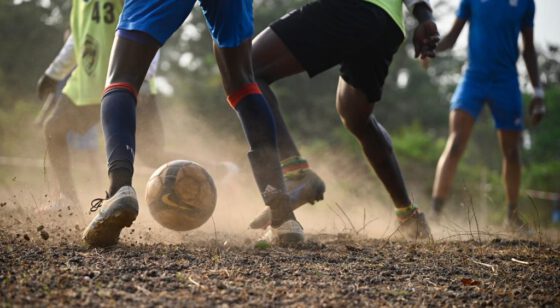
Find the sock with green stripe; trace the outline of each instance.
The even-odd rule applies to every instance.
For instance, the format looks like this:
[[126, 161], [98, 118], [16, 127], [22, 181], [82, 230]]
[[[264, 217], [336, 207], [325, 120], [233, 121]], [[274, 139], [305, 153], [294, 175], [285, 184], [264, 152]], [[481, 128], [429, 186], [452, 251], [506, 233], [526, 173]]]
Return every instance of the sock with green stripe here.
[[395, 213], [397, 217], [400, 222], [403, 222], [407, 220], [414, 215], [415, 215], [418, 210], [418, 208], [413, 204], [411, 204], [405, 207], [395, 209]]
[[290, 179], [298, 176], [302, 172], [309, 169], [309, 165], [307, 161], [300, 156], [293, 156], [288, 158], [281, 161], [282, 172], [285, 179]]

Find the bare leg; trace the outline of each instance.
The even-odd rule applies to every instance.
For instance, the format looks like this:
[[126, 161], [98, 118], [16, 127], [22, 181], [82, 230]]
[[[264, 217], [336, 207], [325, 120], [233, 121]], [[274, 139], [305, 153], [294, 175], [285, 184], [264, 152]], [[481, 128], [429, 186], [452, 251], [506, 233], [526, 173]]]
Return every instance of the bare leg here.
[[503, 157], [502, 162], [502, 175], [506, 192], [506, 195], [508, 207], [508, 215], [509, 219], [518, 219], [517, 207], [521, 178], [521, 170], [520, 149], [521, 133], [518, 131], [510, 131], [500, 130], [498, 133], [499, 141]]
[[278, 151], [281, 160], [300, 155], [300, 154], [289, 132], [282, 115], [280, 109], [278, 102], [270, 86], [274, 82], [283, 78], [302, 72], [303, 68], [297, 60], [291, 53], [281, 40], [270, 28], [266, 28], [253, 40], [252, 59], [256, 78], [262, 91], [265, 96], [274, 115], [276, 122]]
[[73, 123], [72, 119], [76, 116], [76, 112], [73, 112], [72, 108], [76, 108], [65, 95], [61, 95], [55, 104], [52, 111], [46, 119], [44, 123], [43, 129], [46, 141], [48, 155], [49, 161], [53, 167], [59, 189], [62, 194], [73, 202], [77, 202], [77, 196], [71, 171], [71, 165], [69, 151], [67, 141], [67, 134], [73, 127]]
[[448, 195], [459, 162], [466, 148], [475, 120], [471, 115], [464, 111], [460, 110], [455, 110], [450, 113], [449, 126], [450, 131], [446, 146], [438, 162], [433, 188], [432, 197], [434, 201], [433, 207], [434, 213], [440, 213], [442, 208], [443, 202]]
[[389, 135], [385, 130], [374, 118], [372, 114], [374, 104], [370, 103], [363, 92], [346, 83], [341, 77], [339, 81], [337, 95], [337, 109], [343, 123], [354, 135], [359, 141], [368, 160], [389, 193], [394, 203], [395, 207], [402, 208], [409, 206], [411, 203], [397, 160], [394, 153]]

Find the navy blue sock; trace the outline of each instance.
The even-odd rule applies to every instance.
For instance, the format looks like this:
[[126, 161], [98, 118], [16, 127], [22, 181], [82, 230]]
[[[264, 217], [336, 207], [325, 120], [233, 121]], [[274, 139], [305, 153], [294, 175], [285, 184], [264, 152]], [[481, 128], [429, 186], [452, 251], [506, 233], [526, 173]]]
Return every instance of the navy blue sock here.
[[132, 179], [135, 147], [136, 109], [136, 97], [129, 90], [118, 88], [107, 91], [102, 100], [101, 109], [101, 118], [106, 144], [106, 150], [110, 179], [109, 195], [111, 196], [121, 187], [125, 185], [130, 185]]
[[251, 94], [241, 98], [236, 106], [236, 110], [240, 119], [247, 139], [251, 149], [249, 156], [257, 184], [261, 192], [265, 192], [266, 186], [270, 185], [279, 190], [285, 191], [285, 187], [278, 155], [276, 141], [276, 130], [274, 118], [262, 94]]

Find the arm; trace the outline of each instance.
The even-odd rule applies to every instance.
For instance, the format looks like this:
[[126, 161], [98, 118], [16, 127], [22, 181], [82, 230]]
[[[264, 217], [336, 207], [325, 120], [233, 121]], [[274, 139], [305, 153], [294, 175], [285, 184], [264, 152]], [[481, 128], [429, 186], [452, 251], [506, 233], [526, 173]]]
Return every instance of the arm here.
[[462, 18], [457, 18], [448, 34], [446, 34], [438, 45], [436, 49], [437, 52], [442, 52], [451, 49], [455, 44], [466, 23], [466, 20], [460, 19]]
[[63, 47], [44, 73], [40, 78], [37, 84], [38, 95], [41, 100], [45, 100], [50, 93], [54, 93], [58, 82], [68, 76], [76, 66], [76, 62], [74, 52], [74, 41], [71, 34], [66, 41]]
[[534, 126], [539, 123], [546, 112], [546, 108], [544, 104], [544, 91], [540, 82], [536, 51], [534, 46], [533, 31], [533, 27], [527, 27], [522, 30], [523, 49], [523, 53], [522, 53], [529, 77], [534, 90], [534, 96], [529, 107], [529, 113], [531, 117], [531, 122]]
[[68, 76], [76, 66], [76, 61], [74, 53], [75, 46], [74, 45], [74, 40], [71, 34], [66, 41], [63, 47], [60, 51], [56, 57], [47, 69], [45, 74], [51, 78], [57, 80], [62, 80]]

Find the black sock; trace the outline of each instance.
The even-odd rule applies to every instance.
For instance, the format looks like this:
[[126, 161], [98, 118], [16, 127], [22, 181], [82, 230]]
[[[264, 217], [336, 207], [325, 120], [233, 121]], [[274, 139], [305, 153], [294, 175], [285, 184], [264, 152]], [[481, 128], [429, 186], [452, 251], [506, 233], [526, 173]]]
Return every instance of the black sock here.
[[121, 187], [126, 186], [131, 186], [132, 180], [132, 173], [130, 169], [126, 168], [114, 168], [109, 173], [110, 184], [108, 194], [109, 192], [109, 197], [113, 196]]
[[249, 157], [255, 178], [260, 190], [262, 194], [268, 185], [284, 192], [285, 188], [281, 167], [277, 150], [276, 137], [276, 132], [274, 118], [262, 94], [251, 94], [242, 98], [236, 106], [236, 110], [243, 126], [246, 137], [251, 149]]
[[101, 104], [101, 119], [106, 145], [106, 149], [109, 171], [110, 184], [108, 193], [110, 198], [123, 186], [130, 186], [132, 181], [133, 166], [135, 151], [136, 106], [136, 96], [127, 88], [114, 87], [114, 88], [109, 87], [106, 91]]

